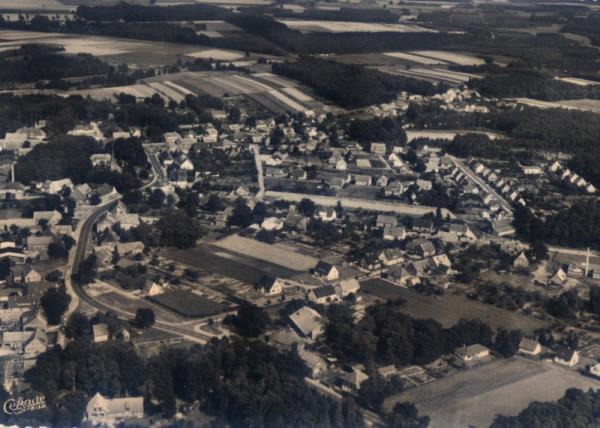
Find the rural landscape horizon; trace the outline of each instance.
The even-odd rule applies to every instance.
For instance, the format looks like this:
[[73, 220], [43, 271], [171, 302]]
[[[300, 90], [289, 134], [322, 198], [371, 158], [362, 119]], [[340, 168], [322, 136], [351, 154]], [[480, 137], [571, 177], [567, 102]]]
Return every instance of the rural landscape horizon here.
[[593, 0], [0, 0], [0, 427], [361, 428], [598, 428], [600, 421], [600, 4]]

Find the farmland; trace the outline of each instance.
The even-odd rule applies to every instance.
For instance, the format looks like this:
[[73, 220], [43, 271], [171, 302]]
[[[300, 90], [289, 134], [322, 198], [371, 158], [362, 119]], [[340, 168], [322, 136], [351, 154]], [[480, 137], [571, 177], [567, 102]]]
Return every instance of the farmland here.
[[404, 76], [424, 80], [435, 82], [442, 82], [450, 84], [463, 84], [467, 83], [472, 79], [477, 79], [483, 77], [477, 74], [453, 71], [442, 68], [428, 68], [416, 67], [408, 69], [404, 66], [400, 67], [381, 66], [376, 68], [377, 70], [394, 75]]
[[513, 100], [518, 103], [542, 109], [559, 109], [587, 111], [596, 113], [600, 113], [600, 100], [593, 100], [587, 99], [575, 100], [553, 101], [545, 101], [528, 98], [518, 98]]
[[447, 295], [442, 298], [426, 296], [403, 287], [396, 286], [381, 280], [373, 279], [361, 283], [361, 291], [383, 299], [389, 299], [402, 298], [407, 302], [399, 308], [402, 312], [416, 318], [433, 318], [447, 328], [455, 324], [462, 318], [471, 319], [479, 319], [494, 328], [503, 327], [509, 329], [519, 329], [527, 334], [547, 325], [546, 322], [521, 314], [476, 301], [470, 300], [462, 296]]
[[203, 245], [190, 250], [171, 250], [165, 251], [164, 255], [167, 259], [209, 272], [240, 281], [247, 284], [254, 284], [267, 274], [275, 277], [288, 278], [292, 277], [301, 273], [287, 267], [275, 264], [246, 255], [226, 250], [223, 248], [207, 245]]
[[598, 383], [592, 379], [581, 376], [578, 372], [562, 368], [550, 363], [544, 363], [515, 357], [511, 359], [503, 359], [452, 375], [392, 397], [386, 401], [386, 408], [391, 408], [396, 402], [407, 401], [414, 402], [420, 413], [428, 415], [431, 419], [430, 428], [478, 426], [490, 426], [496, 414], [516, 415], [532, 401], [547, 401], [559, 399], [569, 387], [579, 388], [585, 390], [598, 387]]
[[217, 97], [232, 96], [246, 96], [268, 110], [275, 113], [292, 112], [326, 111], [330, 108], [314, 98], [295, 82], [267, 73], [245, 74], [233, 72], [184, 72], [158, 77], [150, 80], [154, 82], [169, 81], [171, 86], [174, 84], [183, 89], [200, 94], [206, 94]]
[[287, 20], [278, 20], [290, 29], [300, 31], [304, 33], [321, 32], [335, 33], [352, 32], [396, 32], [400, 33], [411, 32], [436, 32], [432, 30], [413, 24], [399, 24], [377, 23], [350, 22], [334, 21], [298, 20]]
[[215, 246], [234, 252], [242, 254], [252, 254], [252, 257], [274, 264], [297, 271], [308, 271], [316, 266], [318, 260], [312, 257], [292, 251], [288, 247], [280, 246], [276, 244], [271, 245], [237, 235], [232, 235], [214, 243]]
[[228, 306], [222, 303], [194, 293], [189, 291], [179, 290], [174, 290], [155, 296], [148, 299], [186, 318], [201, 318], [216, 315], [226, 310]]

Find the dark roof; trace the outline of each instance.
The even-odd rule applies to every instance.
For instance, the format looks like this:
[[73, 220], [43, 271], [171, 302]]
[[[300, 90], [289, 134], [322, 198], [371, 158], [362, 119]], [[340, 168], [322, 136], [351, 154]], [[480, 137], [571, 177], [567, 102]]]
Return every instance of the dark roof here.
[[327, 297], [336, 294], [335, 290], [333, 286], [323, 286], [312, 290], [316, 297], [319, 298]]
[[277, 279], [271, 276], [265, 275], [258, 280], [256, 284], [259, 289], [265, 288], [266, 289], [270, 289], [276, 280]]
[[572, 359], [573, 355], [575, 352], [575, 350], [564, 347], [563, 346], [557, 345], [554, 349], [555, 352], [557, 357], [565, 361], [569, 361]]
[[433, 226], [433, 221], [430, 219], [426, 219], [418, 218], [413, 220], [413, 228], [432, 228]]
[[322, 274], [328, 274], [334, 266], [330, 263], [320, 260], [319, 261], [316, 266], [315, 269], [316, 272]]

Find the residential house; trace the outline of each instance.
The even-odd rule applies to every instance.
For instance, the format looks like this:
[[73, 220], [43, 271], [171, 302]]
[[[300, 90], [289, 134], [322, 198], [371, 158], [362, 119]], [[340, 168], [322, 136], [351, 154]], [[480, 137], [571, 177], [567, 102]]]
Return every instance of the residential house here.
[[370, 186], [372, 181], [372, 177], [368, 175], [354, 175], [354, 181], [357, 186]]
[[332, 207], [319, 206], [315, 211], [315, 217], [323, 221], [328, 222], [334, 221], [337, 217], [337, 215], [336, 210]]
[[385, 266], [390, 266], [398, 264], [404, 262], [404, 253], [401, 249], [397, 248], [389, 248], [384, 250], [379, 254], [378, 258], [381, 263]]
[[566, 273], [562, 268], [558, 268], [554, 274], [550, 277], [549, 282], [550, 284], [557, 285], [562, 285], [566, 282], [567, 278], [567, 274]]
[[277, 295], [283, 293], [283, 288], [285, 284], [284, 280], [268, 276], [263, 276], [256, 285], [256, 288], [261, 292], [267, 295]]
[[33, 218], [38, 225], [44, 223], [49, 226], [53, 226], [57, 224], [61, 221], [62, 217], [61, 213], [55, 210], [51, 211], [35, 211], [33, 214]]
[[309, 368], [310, 372], [310, 377], [314, 378], [317, 376], [327, 368], [327, 364], [325, 360], [320, 356], [314, 352], [309, 351], [303, 346], [299, 346], [297, 352], [299, 357], [305, 364]]
[[527, 257], [524, 252], [522, 252], [513, 260], [512, 264], [513, 268], [518, 269], [523, 269], [528, 267], [529, 265], [529, 261]]
[[319, 260], [314, 270], [316, 275], [325, 279], [329, 281], [336, 281], [339, 277], [339, 272], [337, 268], [333, 264], [326, 262], [322, 260]]
[[527, 338], [522, 338], [519, 344], [518, 351], [523, 354], [535, 356], [541, 354], [541, 346], [538, 341]]
[[87, 403], [85, 415], [85, 421], [90, 423], [93, 426], [104, 426], [113, 427], [122, 422], [128, 422], [134, 419], [144, 418], [144, 401], [143, 397], [136, 397], [114, 398], [112, 399], [106, 398], [97, 392]]
[[304, 306], [288, 316], [292, 325], [303, 337], [307, 337], [315, 340], [323, 331], [322, 318], [320, 314], [308, 306]]
[[96, 324], [92, 326], [93, 334], [93, 341], [94, 343], [98, 343], [105, 342], [109, 340], [110, 336], [107, 324], [103, 323], [99, 323], [101, 324]]
[[154, 281], [148, 280], [146, 280], [142, 288], [143, 292], [148, 296], [156, 296], [164, 293], [164, 287]]
[[483, 359], [490, 355], [490, 350], [486, 347], [480, 344], [474, 344], [469, 346], [463, 346], [455, 349], [455, 355], [461, 360], [466, 363]]
[[343, 297], [347, 296], [351, 294], [356, 294], [360, 288], [360, 284], [356, 278], [351, 278], [346, 280], [341, 281], [337, 286], [340, 295]]
[[341, 388], [342, 390], [353, 394], [357, 393], [361, 386], [363, 382], [370, 378], [363, 370], [357, 368], [353, 368], [351, 372], [346, 374], [342, 376], [341, 381]]
[[339, 301], [340, 299], [334, 287], [327, 285], [329, 286], [324, 286], [313, 289], [308, 293], [308, 298], [309, 300], [318, 304], [328, 304]]
[[577, 351], [572, 349], [566, 348], [562, 346], [556, 346], [554, 349], [555, 354], [554, 358], [554, 362], [571, 367], [575, 366], [579, 361], [579, 355]]
[[29, 283], [42, 282], [42, 275], [29, 264], [25, 264], [19, 269], [18, 267], [16, 268], [19, 273], [20, 274], [14, 275], [14, 281], [18, 283], [21, 282]]
[[376, 228], [396, 227], [398, 222], [397, 218], [395, 217], [396, 216], [379, 214], [376, 219]]
[[420, 191], [428, 191], [432, 189], [432, 182], [429, 180], [417, 179], [416, 181], [416, 185]]
[[386, 144], [384, 143], [372, 143], [370, 146], [370, 152], [374, 154], [383, 155], [387, 154], [386, 153]]
[[401, 240], [405, 239], [406, 235], [406, 229], [402, 226], [400, 226], [390, 227], [389, 226], [385, 228], [383, 232], [383, 236], [384, 240], [392, 241], [397, 240]]
[[99, 154], [94, 154], [90, 156], [90, 160], [94, 168], [106, 168], [110, 166], [112, 161], [112, 157], [111, 154], [107, 153], [97, 153]]
[[423, 218], [416, 218], [418, 219], [413, 219], [412, 225], [412, 229], [416, 232], [425, 233], [432, 233], [434, 227], [433, 222], [431, 219]]

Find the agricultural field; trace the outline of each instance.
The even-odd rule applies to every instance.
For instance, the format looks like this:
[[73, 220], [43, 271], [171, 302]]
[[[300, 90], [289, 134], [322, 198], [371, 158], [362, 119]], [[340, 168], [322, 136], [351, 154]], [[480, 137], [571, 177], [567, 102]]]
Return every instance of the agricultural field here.
[[590, 111], [588, 112], [600, 113], [600, 100], [583, 99], [577, 100], [549, 101], [545, 101], [528, 98], [516, 98], [514, 101], [520, 104], [524, 104], [533, 107], [544, 109], [553, 109], [557, 108], [571, 110]]
[[491, 425], [496, 414], [516, 415], [532, 401], [553, 401], [563, 396], [567, 388], [578, 388], [585, 391], [591, 388], [598, 389], [598, 381], [582, 376], [576, 371], [564, 368], [548, 362], [538, 362], [519, 357], [508, 359], [500, 359], [484, 365], [454, 374], [389, 398], [385, 404], [385, 409], [391, 409], [395, 403], [405, 401], [414, 402], [420, 414], [426, 415], [431, 418], [430, 428], [447, 428], [473, 426], [483, 427]]
[[219, 61], [233, 61], [244, 57], [244, 53], [242, 52], [220, 49], [210, 49], [206, 50], [200, 51], [187, 54], [186, 56], [194, 58], [211, 59]]
[[[248, 255], [226, 250], [225, 248], [208, 245], [202, 245], [190, 250], [168, 250], [163, 253], [164, 257], [170, 260], [208, 272], [240, 281], [246, 284], [255, 285], [264, 275], [270, 275], [275, 277], [288, 278], [294, 277], [300, 273], [288, 267], [268, 262]], [[253, 250], [250, 254], [254, 254]]]
[[247, 255], [250, 254], [255, 258], [297, 271], [308, 271], [316, 266], [318, 261], [316, 258], [290, 250], [289, 247], [276, 244], [268, 244], [237, 235], [232, 235], [212, 244], [218, 247], [234, 252]]
[[473, 66], [482, 65], [486, 62], [481, 58], [479, 58], [470, 54], [453, 52], [445, 51], [413, 51], [412, 54], [431, 59], [443, 61], [447, 63], [466, 66]]
[[147, 80], [157, 82], [167, 80], [183, 89], [199, 94], [206, 94], [217, 97], [234, 96], [245, 96], [272, 112], [277, 114], [291, 111], [295, 113], [300, 112], [308, 113], [326, 111], [330, 108], [314, 98], [303, 88], [297, 83], [269, 73], [244, 74], [233, 72], [184, 72], [160, 76]]
[[186, 318], [202, 318], [218, 314], [228, 309], [229, 305], [216, 301], [189, 291], [181, 290], [174, 290], [156, 296], [148, 297], [149, 300], [178, 314]]
[[557, 77], [556, 79], [564, 82], [580, 86], [584, 86], [599, 85], [600, 83], [600, 82], [593, 81], [585, 79], [570, 77]]
[[423, 295], [404, 287], [396, 286], [388, 282], [377, 279], [371, 279], [361, 283], [361, 291], [382, 299], [391, 299], [402, 298], [407, 302], [399, 308], [402, 312], [416, 318], [431, 318], [439, 322], [446, 328], [450, 327], [463, 318], [468, 319], [480, 319], [494, 329], [501, 327], [508, 329], [518, 329], [527, 334], [541, 328], [546, 327], [549, 323], [525, 315], [480, 302], [471, 300], [463, 296], [447, 295], [440, 297], [435, 297]]
[[448, 63], [439, 59], [432, 58], [424, 56], [409, 52], [386, 52], [385, 55], [395, 58], [403, 59], [404, 60], [423, 65], [448, 65]]
[[292, 30], [297, 30], [304, 33], [313, 33], [322, 32], [333, 33], [356, 32], [396, 32], [400, 33], [413, 32], [437, 32], [434, 30], [428, 29], [415, 24], [404, 24], [374, 23], [331, 21], [302, 20], [282, 19], [278, 21], [282, 23]]
[[77, 7], [70, 5], [66, 5], [57, 0], [0, 0], [0, 10], [31, 11], [68, 11], [73, 10]]
[[404, 66], [380, 66], [375, 68], [380, 71], [394, 75], [398, 75], [435, 82], [442, 82], [455, 85], [466, 84], [472, 79], [479, 79], [483, 77], [477, 74], [453, 71], [443, 68], [424, 68], [420, 67], [408, 68]]

